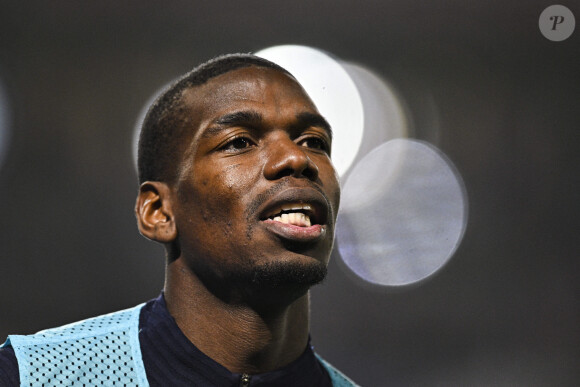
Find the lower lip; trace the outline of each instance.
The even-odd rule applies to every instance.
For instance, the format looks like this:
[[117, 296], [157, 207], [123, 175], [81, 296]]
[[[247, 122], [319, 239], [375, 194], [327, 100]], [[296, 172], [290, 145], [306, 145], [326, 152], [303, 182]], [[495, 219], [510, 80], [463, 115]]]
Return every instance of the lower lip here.
[[318, 224], [306, 227], [292, 225], [268, 219], [263, 221], [262, 221], [271, 232], [285, 239], [298, 242], [314, 242], [324, 237], [327, 229], [323, 226]]

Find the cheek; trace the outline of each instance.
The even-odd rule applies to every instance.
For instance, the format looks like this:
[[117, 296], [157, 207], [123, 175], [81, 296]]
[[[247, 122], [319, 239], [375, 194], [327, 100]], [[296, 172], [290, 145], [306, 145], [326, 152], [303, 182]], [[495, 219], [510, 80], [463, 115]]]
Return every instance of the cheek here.
[[207, 176], [199, 180], [194, 180], [184, 184], [180, 192], [180, 202], [178, 216], [176, 220], [181, 248], [187, 257], [219, 255], [225, 255], [226, 244], [234, 232], [230, 204], [225, 198], [227, 196], [222, 188], [216, 185], [216, 177]]
[[199, 169], [193, 172], [194, 176], [198, 175], [198, 179], [193, 179], [188, 186], [189, 198], [187, 206], [192, 213], [200, 213], [204, 221], [211, 223], [217, 223], [228, 229], [235, 226], [235, 223], [240, 223], [243, 211], [247, 204], [245, 203], [252, 186], [249, 176], [252, 174], [247, 171], [243, 171], [243, 166], [240, 164], [233, 164], [222, 167], [221, 169], [219, 165], [214, 165], [209, 169]]
[[235, 196], [239, 196], [241, 194], [240, 190], [245, 189], [244, 184], [247, 179], [247, 175], [243, 175], [243, 169], [241, 164], [235, 164], [225, 167], [223, 173], [220, 178], [221, 178], [224, 189], [228, 191], [231, 195]]
[[207, 197], [212, 203], [213, 210], [226, 217], [226, 221], [231, 224], [233, 219], [237, 222], [241, 221], [241, 216], [246, 205], [247, 196], [251, 189], [252, 185], [249, 181], [248, 176], [243, 173], [243, 167], [239, 164], [234, 164], [223, 168], [219, 174], [214, 175], [211, 181], [208, 185]]

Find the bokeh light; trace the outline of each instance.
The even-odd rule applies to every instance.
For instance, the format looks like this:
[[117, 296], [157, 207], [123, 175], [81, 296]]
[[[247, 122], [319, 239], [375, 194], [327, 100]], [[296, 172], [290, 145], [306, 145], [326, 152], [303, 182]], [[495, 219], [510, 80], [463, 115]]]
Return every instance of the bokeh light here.
[[450, 161], [436, 148], [424, 142], [408, 139], [395, 139], [380, 145], [356, 164], [343, 187], [342, 200], [337, 225], [337, 244], [340, 255], [348, 267], [361, 278], [373, 284], [392, 286], [408, 285], [420, 281], [433, 274], [445, 264], [453, 254], [460, 242], [467, 223], [467, 199], [461, 178]]
[[[359, 65], [341, 61], [342, 66], [353, 80], [363, 103], [364, 120], [363, 137], [357, 156], [353, 161], [354, 165], [377, 146], [391, 139], [408, 137], [410, 131], [407, 114], [400, 98], [393, 87], [389, 85], [382, 79], [371, 71]], [[352, 167], [352, 164], [349, 169], [341, 175], [344, 181]], [[340, 135], [349, 138], [349, 132], [341, 132]]]

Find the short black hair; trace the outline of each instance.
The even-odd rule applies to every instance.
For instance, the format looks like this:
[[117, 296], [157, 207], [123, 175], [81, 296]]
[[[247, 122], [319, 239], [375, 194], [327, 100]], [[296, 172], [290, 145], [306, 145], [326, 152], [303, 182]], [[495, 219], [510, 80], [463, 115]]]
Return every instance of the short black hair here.
[[183, 105], [183, 91], [203, 84], [212, 78], [240, 68], [254, 66], [270, 68], [291, 75], [288, 71], [276, 64], [265, 59], [249, 54], [238, 53], [218, 56], [196, 67], [179, 78], [166, 88], [150, 107], [142, 123], [139, 139], [138, 150], [138, 172], [140, 184], [146, 181], [160, 181], [168, 183], [173, 183], [176, 177], [175, 163], [179, 154], [179, 145], [183, 140], [185, 116], [187, 107]]

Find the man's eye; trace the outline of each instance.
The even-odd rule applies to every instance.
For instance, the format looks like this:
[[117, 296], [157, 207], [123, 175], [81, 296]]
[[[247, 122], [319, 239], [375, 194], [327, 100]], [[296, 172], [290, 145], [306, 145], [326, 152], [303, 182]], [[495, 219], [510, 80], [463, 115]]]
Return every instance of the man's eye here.
[[237, 137], [226, 144], [222, 149], [226, 151], [233, 152], [247, 148], [248, 148], [253, 145], [253, 143], [250, 139], [243, 137]]
[[320, 138], [316, 137], [305, 138], [301, 143], [301, 146], [307, 147], [312, 149], [321, 150], [327, 152], [330, 150], [326, 141]]

